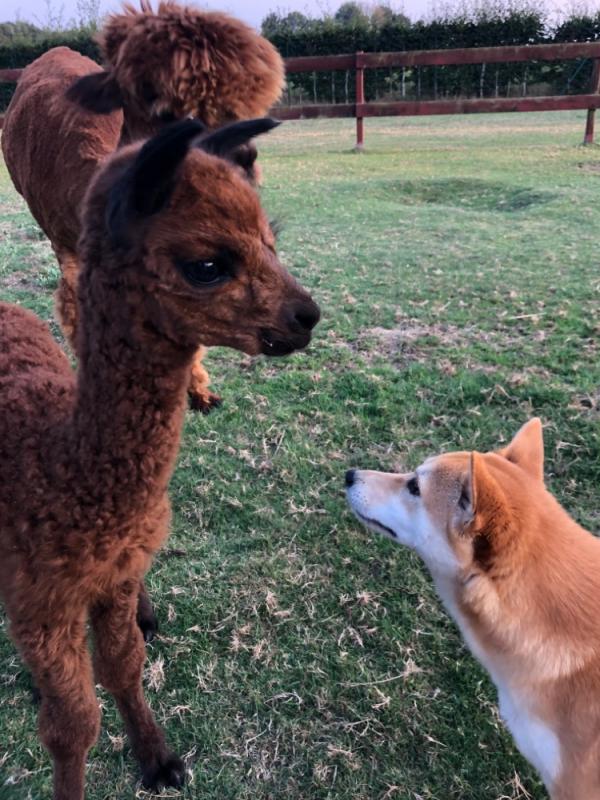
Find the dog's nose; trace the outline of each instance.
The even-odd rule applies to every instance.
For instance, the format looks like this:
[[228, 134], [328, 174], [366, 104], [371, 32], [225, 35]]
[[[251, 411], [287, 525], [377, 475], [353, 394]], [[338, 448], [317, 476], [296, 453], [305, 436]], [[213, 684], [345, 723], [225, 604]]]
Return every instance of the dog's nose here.
[[346, 472], [345, 477], [345, 484], [348, 488], [352, 486], [355, 482], [355, 480], [356, 470], [352, 469]]
[[296, 330], [304, 332], [312, 330], [320, 320], [320, 310], [316, 303], [310, 299], [294, 303], [289, 310], [291, 324]]

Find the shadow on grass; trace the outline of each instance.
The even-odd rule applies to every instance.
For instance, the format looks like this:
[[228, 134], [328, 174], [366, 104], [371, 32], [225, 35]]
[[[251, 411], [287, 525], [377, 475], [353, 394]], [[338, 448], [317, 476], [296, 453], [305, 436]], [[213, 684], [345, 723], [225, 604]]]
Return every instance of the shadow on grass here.
[[545, 205], [556, 197], [548, 192], [535, 191], [530, 189], [506, 184], [474, 179], [449, 179], [408, 181], [400, 180], [381, 180], [361, 189], [361, 193], [365, 199], [375, 199], [398, 203], [402, 205], [415, 205], [428, 204], [448, 206], [479, 211], [489, 211], [505, 213], [519, 212], [534, 206]]

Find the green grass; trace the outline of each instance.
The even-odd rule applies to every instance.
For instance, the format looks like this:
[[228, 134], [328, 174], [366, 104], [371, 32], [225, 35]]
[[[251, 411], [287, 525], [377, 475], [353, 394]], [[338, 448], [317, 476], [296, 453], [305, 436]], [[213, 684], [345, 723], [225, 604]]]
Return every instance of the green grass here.
[[[324, 319], [308, 352], [275, 362], [215, 349], [206, 362], [226, 405], [208, 418], [189, 414], [172, 490], [175, 515], [172, 537], [152, 569], [148, 582], [162, 622], [161, 636], [148, 649], [147, 694], [172, 743], [186, 757], [190, 773], [187, 789], [167, 795], [208, 800], [485, 800], [547, 797], [531, 769], [521, 758], [499, 722], [493, 685], [465, 648], [457, 631], [436, 600], [428, 575], [413, 555], [360, 529], [347, 511], [342, 489], [344, 469], [353, 466], [392, 469], [446, 449], [496, 447], [534, 413], [544, 418], [549, 484], [573, 515], [590, 530], [600, 529], [600, 272], [600, 149], [582, 147], [583, 113], [380, 120], [367, 124], [367, 152], [355, 155], [351, 122], [288, 123], [261, 144], [265, 205], [285, 224], [279, 246], [284, 260], [321, 303]], [[4, 800], [50, 798], [51, 764], [37, 741], [26, 676], [1, 623], [0, 628], [0, 797]], [[29, 306], [49, 321], [56, 274], [53, 256], [0, 168], [0, 297]], [[89, 800], [145, 797], [111, 700], [100, 691], [104, 714], [102, 737], [90, 755], [87, 778]]]

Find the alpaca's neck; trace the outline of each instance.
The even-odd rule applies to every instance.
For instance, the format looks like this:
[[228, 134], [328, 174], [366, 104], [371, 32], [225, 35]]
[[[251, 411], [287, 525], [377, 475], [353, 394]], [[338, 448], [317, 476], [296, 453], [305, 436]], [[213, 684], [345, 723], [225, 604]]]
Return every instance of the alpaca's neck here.
[[151, 330], [139, 343], [133, 321], [140, 299], [114, 287], [103, 287], [101, 292], [89, 291], [89, 284], [82, 293], [80, 349], [77, 396], [71, 433], [77, 483], [112, 506], [110, 511], [118, 517], [134, 514], [161, 498], [168, 485], [178, 450], [186, 403], [186, 392], [194, 349], [182, 347]]

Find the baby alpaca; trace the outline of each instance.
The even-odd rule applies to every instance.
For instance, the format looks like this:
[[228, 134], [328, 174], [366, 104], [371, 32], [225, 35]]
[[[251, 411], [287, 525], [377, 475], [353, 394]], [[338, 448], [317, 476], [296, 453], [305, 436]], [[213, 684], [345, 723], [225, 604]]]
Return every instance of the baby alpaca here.
[[[167, 123], [192, 116], [211, 127], [266, 114], [281, 94], [284, 80], [283, 61], [274, 47], [243, 22], [219, 12], [209, 12], [162, 1], [156, 13], [148, 2], [142, 2], [140, 11], [127, 5], [122, 12], [108, 16], [98, 37], [106, 69], [67, 47], [53, 48], [25, 68], [5, 116], [1, 146], [11, 178], [52, 245], [62, 272], [56, 296], [57, 313], [61, 326], [73, 349], [78, 351], [76, 290], [79, 271], [77, 248], [83, 199], [97, 166], [121, 144], [152, 136]], [[208, 389], [209, 379], [199, 354], [192, 367], [189, 392], [192, 407], [207, 412], [221, 400]], [[246, 142], [236, 159], [252, 180], [256, 176], [255, 147]]]
[[[130, 6], [108, 17], [98, 37], [106, 68], [64, 46], [49, 50], [25, 69], [6, 113], [1, 142], [7, 168], [16, 187], [52, 245], [62, 272], [56, 296], [57, 317], [74, 351], [78, 352], [78, 326], [77, 283], [80, 269], [77, 245], [81, 229], [81, 209], [85, 193], [99, 165], [121, 144], [152, 135], [171, 120], [192, 115], [211, 126], [265, 114], [281, 95], [284, 79], [284, 65], [275, 47], [242, 22], [219, 12], [207, 12], [163, 1], [155, 13], [148, 2], [142, 2], [140, 11]], [[209, 377], [202, 361], [204, 349], [200, 348], [191, 368], [188, 388], [191, 407], [206, 413], [219, 404], [221, 399], [209, 389]], [[151, 640], [158, 624], [144, 587], [140, 591], [138, 620], [146, 638]], [[236, 150], [235, 162], [252, 181], [256, 178], [256, 148], [246, 141]]]
[[600, 789], [600, 541], [577, 524], [546, 489], [543, 478], [543, 445], [541, 421], [535, 418], [523, 427], [507, 447], [492, 453], [452, 453], [428, 459], [411, 474], [393, 474], [351, 470], [346, 477], [348, 500], [353, 511], [367, 526], [418, 552], [430, 571], [440, 597], [460, 629], [470, 649], [489, 672], [498, 690], [500, 711], [522, 754], [537, 768], [553, 800], [599, 800]]
[[[139, 583], [168, 532], [170, 509], [167, 488], [178, 451], [191, 363], [199, 344], [229, 346], [250, 354], [284, 355], [307, 345], [319, 316], [318, 307], [277, 261], [273, 234], [254, 190], [227, 159], [236, 148], [275, 125], [266, 119], [236, 124], [197, 139], [204, 126], [191, 120], [175, 124], [145, 144], [124, 147], [105, 163], [93, 180], [84, 207], [81, 244], [82, 272], [78, 287], [81, 312], [80, 362], [76, 376], [45, 325], [27, 310], [0, 303], [0, 592], [9, 618], [11, 634], [41, 693], [38, 731], [54, 762], [54, 800], [83, 799], [85, 758], [99, 731], [100, 715], [94, 691], [95, 679], [114, 695], [147, 788], [182, 785], [184, 774], [183, 762], [169, 750], [145, 700], [142, 685], [144, 642], [135, 618]], [[93, 667], [85, 638], [88, 619], [95, 639]]]

